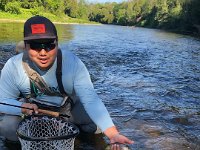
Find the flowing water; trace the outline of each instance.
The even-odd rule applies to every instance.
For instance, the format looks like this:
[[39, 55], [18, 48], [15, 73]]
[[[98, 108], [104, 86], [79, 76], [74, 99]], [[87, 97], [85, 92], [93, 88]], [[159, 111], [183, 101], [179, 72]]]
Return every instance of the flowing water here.
[[[81, 58], [86, 65], [89, 71], [96, 90], [98, 94], [105, 104], [114, 122], [122, 133], [135, 141], [135, 144], [129, 145], [129, 149], [134, 150], [199, 150], [200, 148], [200, 40], [187, 36], [151, 29], [105, 25], [56, 25], [58, 30], [60, 48], [72, 51]], [[14, 55], [15, 44], [22, 39], [23, 35], [23, 24], [19, 23], [0, 23], [0, 67], [2, 68], [7, 59]], [[101, 137], [95, 137], [83, 135], [83, 140], [76, 140], [76, 149], [95, 150], [105, 149], [106, 145], [107, 139], [103, 137], [103, 143]], [[2, 140], [0, 143], [0, 149], [7, 150], [9, 149]]]

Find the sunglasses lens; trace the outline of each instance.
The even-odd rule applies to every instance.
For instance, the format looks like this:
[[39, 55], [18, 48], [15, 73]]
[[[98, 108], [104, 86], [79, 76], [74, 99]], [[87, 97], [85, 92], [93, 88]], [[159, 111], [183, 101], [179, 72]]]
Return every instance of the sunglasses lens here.
[[46, 49], [44, 50], [49, 51], [55, 48], [57, 46], [53, 43], [43, 43], [45, 44], [41, 43], [30, 43], [30, 48], [34, 50], [39, 50], [39, 51], [43, 49]]
[[35, 43], [30, 43], [30, 48], [36, 50], [40, 49], [39, 48], [39, 44]]
[[46, 44], [45, 49], [45, 50], [49, 51], [55, 48], [57, 46], [53, 43], [48, 43], [50, 44]]

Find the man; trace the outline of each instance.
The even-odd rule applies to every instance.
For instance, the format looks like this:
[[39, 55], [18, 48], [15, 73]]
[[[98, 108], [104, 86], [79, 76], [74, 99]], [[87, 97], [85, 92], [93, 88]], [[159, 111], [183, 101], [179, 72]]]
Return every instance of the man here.
[[[17, 108], [5, 105], [0, 105], [0, 112], [4, 114], [0, 119], [0, 134], [8, 139], [14, 141], [18, 139], [15, 133], [17, 126], [21, 119], [20, 117], [22, 114], [29, 115], [33, 113], [40, 113], [37, 108], [42, 108], [56, 110], [62, 113], [70, 114], [70, 120], [79, 126], [82, 131], [87, 132], [96, 132], [98, 126], [104, 134], [109, 138], [112, 145], [112, 149], [116, 150], [120, 149], [118, 144], [114, 144], [112, 143], [132, 144], [132, 141], [118, 132], [112, 121], [106, 108], [95, 92], [88, 72], [82, 61], [76, 56], [70, 52], [65, 50], [58, 50], [58, 40], [56, 28], [50, 20], [41, 16], [34, 16], [27, 20], [24, 25], [24, 35], [25, 51], [9, 59], [5, 65], [1, 72], [0, 85], [0, 102], [19, 106], [24, 108]], [[31, 108], [32, 110], [26, 108]]]

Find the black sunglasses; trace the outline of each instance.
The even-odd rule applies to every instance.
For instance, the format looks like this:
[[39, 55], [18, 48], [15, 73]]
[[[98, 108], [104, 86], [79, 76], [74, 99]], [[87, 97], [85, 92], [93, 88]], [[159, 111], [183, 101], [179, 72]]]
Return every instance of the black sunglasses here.
[[56, 46], [56, 44], [54, 43], [42, 43], [30, 42], [32, 43], [28, 43], [30, 44], [30, 48], [34, 50], [41, 51], [43, 49], [47, 51], [53, 50]]

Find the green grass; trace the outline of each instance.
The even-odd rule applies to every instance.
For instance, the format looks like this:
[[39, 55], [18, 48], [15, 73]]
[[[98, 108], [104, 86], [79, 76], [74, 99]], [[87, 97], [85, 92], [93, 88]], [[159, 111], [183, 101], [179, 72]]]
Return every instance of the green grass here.
[[[92, 22], [87, 20], [82, 19], [72, 18], [68, 16], [63, 14], [63, 15], [56, 16], [56, 15], [49, 13], [40, 13], [38, 14], [46, 17], [49, 19], [54, 22], [61, 23], [70, 23], [87, 24], [100, 24], [96, 22]], [[24, 21], [33, 16], [34, 16], [31, 12], [24, 9], [23, 12], [24, 13], [18, 14], [13, 14], [5, 12], [0, 11], [0, 22], [1, 20], [4, 21], [2, 20], [9, 21], [7, 20], [14, 21]]]

